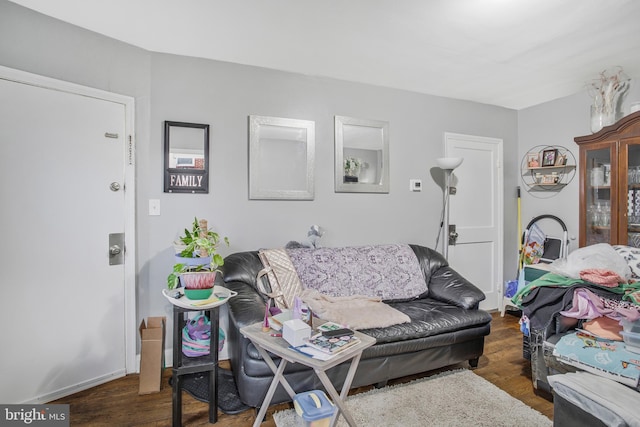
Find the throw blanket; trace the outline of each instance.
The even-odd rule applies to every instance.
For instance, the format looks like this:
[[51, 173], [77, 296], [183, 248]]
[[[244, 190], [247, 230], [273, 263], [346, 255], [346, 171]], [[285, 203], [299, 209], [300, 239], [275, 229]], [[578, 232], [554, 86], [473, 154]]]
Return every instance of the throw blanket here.
[[328, 320], [345, 325], [355, 330], [373, 328], [381, 328], [390, 326], [401, 323], [407, 323], [411, 321], [407, 315], [381, 302], [380, 298], [372, 298], [358, 295], [343, 297], [332, 297], [324, 295], [314, 290], [307, 289], [302, 293], [301, 297], [309, 306], [316, 315], [322, 319]]
[[622, 295], [622, 299], [640, 305], [640, 282], [624, 283], [614, 287], [608, 286], [604, 286], [585, 281], [581, 279], [577, 279], [553, 273], [547, 273], [538, 279], [534, 280], [517, 292], [511, 301], [515, 304], [521, 307], [523, 299], [536, 288], [543, 287], [551, 287], [568, 288], [577, 285], [582, 285], [585, 287], [594, 287], [604, 289], [616, 294]]
[[418, 259], [412, 249], [407, 245], [393, 244], [356, 247], [328, 248], [311, 249], [305, 248], [289, 249], [287, 252], [305, 289], [314, 289], [325, 295], [342, 296], [362, 295], [387, 300], [416, 298], [428, 290]]
[[548, 273], [523, 288], [512, 298], [512, 302], [522, 309], [524, 315], [529, 319], [531, 329], [535, 330], [547, 328], [554, 319], [555, 315], [561, 311], [570, 309], [573, 304], [574, 290], [580, 288], [586, 288], [597, 295], [610, 300], [621, 301], [623, 296], [618, 288], [608, 288], [595, 285], [579, 279], [573, 279], [555, 274]]

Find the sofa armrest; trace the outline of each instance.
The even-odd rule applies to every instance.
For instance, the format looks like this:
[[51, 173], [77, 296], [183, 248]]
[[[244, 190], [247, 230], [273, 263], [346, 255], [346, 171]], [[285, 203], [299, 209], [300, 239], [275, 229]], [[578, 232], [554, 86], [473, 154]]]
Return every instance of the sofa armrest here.
[[243, 327], [263, 321], [266, 305], [266, 301], [261, 294], [256, 291], [253, 287], [243, 282], [237, 281], [228, 281], [224, 286], [231, 290], [237, 292], [237, 295], [231, 298], [228, 303], [229, 307], [229, 314], [232, 322], [238, 330]]
[[431, 275], [431, 279], [428, 285], [429, 292], [428, 293], [430, 297], [458, 306], [465, 309], [473, 309], [477, 308], [479, 303], [487, 297], [481, 290], [471, 283], [450, 267], [446, 266], [437, 270]]

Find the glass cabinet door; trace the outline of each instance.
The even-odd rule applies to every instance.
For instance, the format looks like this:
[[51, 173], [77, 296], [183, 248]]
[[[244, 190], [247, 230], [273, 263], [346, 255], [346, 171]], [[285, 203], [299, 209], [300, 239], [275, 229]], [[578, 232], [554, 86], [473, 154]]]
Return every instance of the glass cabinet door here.
[[585, 223], [586, 227], [586, 245], [590, 245], [598, 243], [612, 243], [612, 235], [611, 231], [612, 221], [612, 189], [615, 177], [611, 174], [611, 147], [589, 150], [586, 151], [586, 174], [585, 178], [586, 204], [586, 219]]
[[627, 234], [620, 236], [619, 240], [621, 244], [625, 244], [625, 239], [627, 245], [635, 247], [640, 247], [640, 144], [626, 144], [627, 162], [626, 185], [622, 185], [626, 192], [626, 200], [621, 197], [620, 206], [621, 213], [627, 215], [621, 215], [621, 229]]

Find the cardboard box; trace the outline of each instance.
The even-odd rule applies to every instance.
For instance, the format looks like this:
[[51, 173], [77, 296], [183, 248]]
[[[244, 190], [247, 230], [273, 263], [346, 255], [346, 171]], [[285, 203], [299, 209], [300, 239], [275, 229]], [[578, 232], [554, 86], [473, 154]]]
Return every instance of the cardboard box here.
[[309, 325], [299, 319], [286, 320], [288, 321], [283, 322], [283, 338], [290, 344], [295, 347], [303, 345], [310, 337], [311, 329]]
[[159, 392], [161, 388], [162, 372], [164, 365], [164, 354], [166, 321], [166, 317], [149, 317], [146, 322], [142, 321], [139, 328], [141, 340], [140, 369], [139, 382], [139, 395]]

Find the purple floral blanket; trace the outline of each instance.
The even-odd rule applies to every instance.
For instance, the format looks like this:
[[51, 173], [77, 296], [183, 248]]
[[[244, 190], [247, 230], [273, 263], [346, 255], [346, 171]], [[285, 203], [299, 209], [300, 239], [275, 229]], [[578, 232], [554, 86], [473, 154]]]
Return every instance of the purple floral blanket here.
[[427, 291], [427, 286], [417, 258], [409, 245], [392, 244], [355, 247], [327, 248], [306, 248], [286, 249], [304, 288], [316, 290], [322, 294], [336, 297], [359, 295], [371, 297], [378, 297], [383, 300], [406, 299], [414, 298]]

